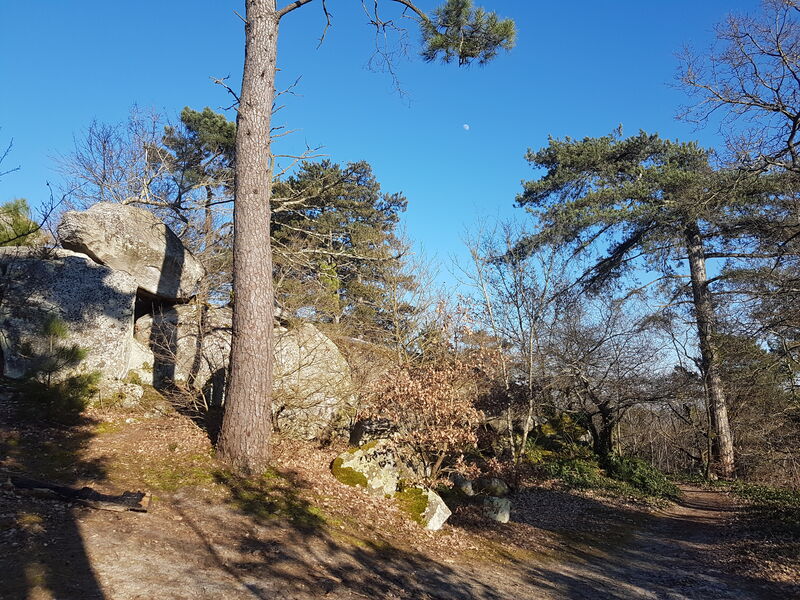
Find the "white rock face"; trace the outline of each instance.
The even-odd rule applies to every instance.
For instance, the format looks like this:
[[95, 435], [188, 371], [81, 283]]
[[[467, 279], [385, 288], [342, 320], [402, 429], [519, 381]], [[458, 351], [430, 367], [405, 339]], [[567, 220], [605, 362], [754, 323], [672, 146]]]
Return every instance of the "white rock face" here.
[[85, 211], [70, 211], [65, 214], [58, 228], [58, 235], [62, 246], [67, 249], [86, 254], [96, 262], [127, 273], [135, 279], [139, 288], [154, 296], [170, 301], [187, 300], [197, 293], [199, 283], [205, 272], [203, 267], [172, 231], [152, 213], [142, 208], [114, 203], [97, 203]]
[[21, 352], [26, 343], [37, 338], [45, 321], [54, 315], [66, 323], [68, 338], [62, 341], [66, 345], [76, 344], [87, 351], [87, 357], [76, 370], [83, 372], [100, 371], [106, 379], [126, 376], [131, 349], [134, 306], [137, 284], [129, 275], [95, 263], [86, 255], [60, 249], [0, 248], [0, 288], [2, 295], [0, 302], [0, 338], [3, 374], [10, 377], [21, 377], [30, 366]]
[[427, 507], [423, 513], [422, 518], [425, 528], [432, 531], [440, 530], [452, 513], [438, 494], [432, 490], [426, 489], [425, 491], [428, 501]]

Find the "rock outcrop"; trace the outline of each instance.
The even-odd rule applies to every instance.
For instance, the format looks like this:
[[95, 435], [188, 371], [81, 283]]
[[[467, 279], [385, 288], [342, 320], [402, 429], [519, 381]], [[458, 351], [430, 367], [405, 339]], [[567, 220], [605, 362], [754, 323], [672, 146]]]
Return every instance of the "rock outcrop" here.
[[[64, 249], [0, 248], [0, 374], [22, 378], [32, 367], [31, 352], [25, 353], [47, 322], [56, 317], [66, 325], [67, 338], [58, 342], [65, 347], [78, 346], [86, 350], [86, 357], [74, 371], [99, 372], [108, 396], [127, 396], [132, 403], [139, 399], [119, 382], [128, 379], [160, 389], [173, 387], [206, 392], [206, 400], [219, 407], [223, 401], [231, 343], [232, 310], [228, 307], [202, 307], [191, 300], [206, 272], [177, 236], [153, 214], [141, 208], [100, 202], [84, 212], [67, 212], [57, 230]], [[290, 327], [275, 326], [273, 419], [277, 429], [295, 438], [315, 439], [331, 431], [350, 410], [352, 395], [351, 369], [335, 344], [312, 324], [301, 324]], [[140, 315], [134, 326], [134, 314]]]
[[70, 211], [65, 213], [57, 231], [62, 246], [67, 249], [86, 254], [96, 262], [116, 270], [126, 272], [134, 279], [141, 290], [155, 297], [170, 301], [184, 301], [197, 294], [199, 283], [205, 273], [204, 268], [171, 230], [151, 212], [134, 206], [111, 203], [97, 203], [85, 211]]
[[[316, 439], [337, 422], [350, 406], [352, 393], [349, 366], [333, 342], [312, 325], [302, 324], [294, 328], [275, 327], [273, 413], [276, 427], [289, 436], [301, 439]], [[203, 390], [214, 376], [226, 374], [230, 350], [232, 310], [228, 307], [208, 308], [203, 319], [205, 333], [200, 337], [200, 308], [194, 304], [168, 307], [136, 320], [135, 337], [140, 346], [152, 350], [152, 381], [157, 386], [173, 384]], [[146, 354], [136, 353], [138, 362], [148, 362]], [[147, 382], [147, 373], [138, 373]], [[137, 364], [131, 368], [142, 369]]]
[[77, 370], [87, 372], [98, 371], [107, 378], [124, 377], [127, 372], [132, 342], [132, 331], [137, 284], [128, 274], [96, 263], [85, 255], [62, 249], [47, 250], [22, 248], [0, 248], [0, 334], [3, 375], [10, 377], [21, 377], [30, 367], [24, 351], [26, 344], [41, 336], [41, 329], [48, 318], [57, 317], [65, 323], [67, 339], [61, 341], [68, 345], [76, 344], [86, 351], [86, 356]]

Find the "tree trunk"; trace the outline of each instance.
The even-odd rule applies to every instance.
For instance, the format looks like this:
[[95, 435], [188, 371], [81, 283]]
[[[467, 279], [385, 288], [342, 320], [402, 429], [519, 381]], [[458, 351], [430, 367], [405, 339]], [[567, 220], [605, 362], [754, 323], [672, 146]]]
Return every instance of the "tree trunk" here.
[[234, 300], [230, 382], [228, 387], [224, 417], [218, 447], [218, 455], [237, 472], [247, 474], [263, 472], [268, 465], [271, 431], [271, 410], [274, 306], [270, 238], [270, 207], [272, 172], [270, 145], [271, 117], [274, 93], [279, 18], [277, 14], [275, 0], [246, 0], [246, 34], [244, 72], [237, 120], [234, 221], [233, 276]]
[[593, 438], [593, 449], [595, 453], [602, 461], [606, 461], [613, 453], [613, 432], [616, 422], [614, 418], [612, 410], [605, 404], [598, 407], [599, 426], [593, 426], [591, 431]]
[[714, 458], [719, 470], [719, 475], [727, 479], [734, 475], [734, 452], [726, 401], [720, 371], [719, 356], [714, 337], [714, 314], [712, 300], [707, 279], [703, 241], [698, 225], [693, 221], [685, 226], [685, 237], [690, 270], [694, 307], [701, 357], [701, 364], [709, 401], [710, 429], [714, 433], [712, 446]]

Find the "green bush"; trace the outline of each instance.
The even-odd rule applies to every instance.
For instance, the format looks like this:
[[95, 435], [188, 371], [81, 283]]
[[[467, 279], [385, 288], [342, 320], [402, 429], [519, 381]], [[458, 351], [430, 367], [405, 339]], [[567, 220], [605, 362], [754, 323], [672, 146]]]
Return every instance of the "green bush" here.
[[29, 206], [25, 199], [16, 199], [0, 204], [0, 246], [36, 246], [44, 242], [40, 226], [32, 220]]
[[635, 457], [626, 457], [613, 455], [605, 461], [605, 469], [608, 476], [627, 483], [647, 495], [665, 498], [676, 498], [680, 496], [680, 489], [667, 479], [666, 475], [646, 461]]
[[566, 459], [558, 459], [544, 464], [544, 469], [548, 476], [560, 480], [567, 486], [571, 488], [586, 489], [603, 488], [606, 483], [605, 478], [596, 462], [591, 460], [576, 458], [568, 458]]
[[728, 487], [735, 495], [748, 501], [754, 511], [762, 516], [779, 521], [793, 529], [800, 531], [800, 490], [796, 490], [772, 487], [737, 481], [733, 482], [720, 482], [721, 486]]
[[96, 392], [100, 376], [99, 372], [69, 374], [64, 373], [79, 366], [86, 356], [86, 350], [74, 344], [65, 344], [64, 340], [68, 337], [68, 327], [64, 321], [55, 316], [50, 316], [44, 320], [38, 336], [20, 348], [20, 353], [28, 359], [29, 368], [19, 386], [29, 415], [67, 423], [75, 422]]
[[93, 372], [69, 376], [57, 382], [45, 383], [35, 379], [29, 379], [21, 384], [20, 389], [26, 402], [26, 406], [29, 416], [39, 417], [43, 416], [47, 419], [67, 424], [76, 422], [88, 404], [90, 399], [97, 392], [97, 386], [100, 376], [99, 372]]
[[645, 461], [630, 457], [613, 457], [606, 462], [606, 469], [601, 468], [597, 458], [554, 457], [539, 466], [547, 477], [560, 480], [567, 488], [597, 490], [612, 494], [641, 498], [674, 499], [680, 495], [679, 489], [667, 480], [666, 476]]

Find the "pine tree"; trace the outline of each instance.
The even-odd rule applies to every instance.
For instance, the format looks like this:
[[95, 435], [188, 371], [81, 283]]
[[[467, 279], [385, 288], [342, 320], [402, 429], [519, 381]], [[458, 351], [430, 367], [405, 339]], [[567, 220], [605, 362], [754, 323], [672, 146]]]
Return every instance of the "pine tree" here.
[[[267, 467], [269, 454], [273, 340], [272, 329], [274, 305], [272, 250], [268, 241], [270, 237], [272, 188], [271, 121], [275, 91], [278, 26], [282, 18], [313, 0], [298, 0], [278, 9], [275, 0], [246, 0], [245, 25], [245, 62], [237, 117], [233, 260], [234, 264], [233, 286], [235, 295], [230, 380], [226, 402], [226, 410], [218, 447], [219, 456], [235, 469], [244, 472], [258, 472]], [[471, 0], [450, 0], [430, 18], [409, 0], [393, 0], [416, 16], [424, 31], [424, 57], [429, 61], [441, 56], [446, 61], [457, 57], [459, 64], [490, 61], [499, 47], [510, 48], [514, 37], [514, 23], [473, 9]], [[379, 28], [387, 23], [375, 14], [375, 23]], [[430, 35], [433, 29], [444, 38]]]
[[536, 152], [529, 151], [527, 157], [532, 166], [547, 170], [541, 178], [524, 183], [524, 192], [517, 197], [518, 205], [528, 208], [539, 219], [539, 233], [521, 241], [515, 252], [528, 253], [545, 243], [564, 244], [579, 252], [586, 251], [604, 240], [610, 243], [609, 249], [580, 279], [586, 289], [596, 292], [637, 266], [662, 273], [664, 281], [682, 281], [673, 266], [676, 261], [688, 261], [689, 289], [679, 283], [681, 291], [690, 291], [700, 354], [700, 367], [708, 394], [715, 458], [721, 476], [732, 477], [735, 469], [733, 443], [716, 339], [716, 307], [705, 263], [720, 232], [719, 224], [728, 212], [742, 205], [750, 206], [766, 193], [761, 180], [735, 171], [716, 170], [710, 165], [708, 152], [691, 143], [670, 142], [643, 132], [636, 136], [621, 140], [619, 133], [599, 138], [550, 140], [549, 146]]

